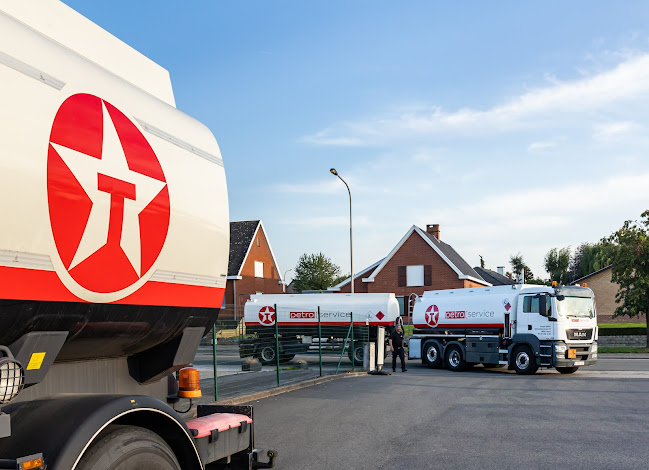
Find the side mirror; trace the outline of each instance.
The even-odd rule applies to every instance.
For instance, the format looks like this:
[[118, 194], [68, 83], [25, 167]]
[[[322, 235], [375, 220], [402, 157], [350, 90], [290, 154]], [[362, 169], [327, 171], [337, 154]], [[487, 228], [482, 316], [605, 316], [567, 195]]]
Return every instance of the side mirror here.
[[545, 295], [540, 295], [539, 298], [539, 311], [540, 315], [550, 318], [552, 317], [551, 310], [551, 306], [548, 305], [548, 301], [549, 297]]

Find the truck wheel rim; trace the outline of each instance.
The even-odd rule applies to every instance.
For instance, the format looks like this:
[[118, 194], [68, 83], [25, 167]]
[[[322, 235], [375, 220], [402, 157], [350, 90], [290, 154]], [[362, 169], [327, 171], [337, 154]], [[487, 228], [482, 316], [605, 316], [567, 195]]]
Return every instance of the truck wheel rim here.
[[426, 356], [428, 361], [432, 363], [436, 361], [438, 357], [437, 350], [434, 346], [431, 346], [427, 351]]
[[364, 349], [360, 347], [357, 347], [355, 350], [355, 354], [354, 354], [356, 362], [360, 362], [364, 360]]
[[449, 362], [452, 367], [458, 367], [460, 364], [461, 359], [459, 353], [460, 352], [453, 350], [450, 354], [449, 358]]
[[516, 364], [519, 369], [526, 369], [528, 368], [530, 363], [530, 359], [527, 353], [526, 352], [522, 352], [517, 355], [516, 360]]
[[266, 347], [262, 349], [261, 354], [262, 359], [267, 362], [273, 360], [275, 356], [274, 350], [270, 347]]

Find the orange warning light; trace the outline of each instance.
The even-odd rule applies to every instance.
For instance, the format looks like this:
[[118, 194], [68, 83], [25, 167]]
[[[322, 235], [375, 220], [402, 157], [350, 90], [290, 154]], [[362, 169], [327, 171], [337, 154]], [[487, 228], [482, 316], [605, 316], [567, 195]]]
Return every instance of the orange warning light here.
[[180, 370], [178, 384], [179, 388], [178, 393], [178, 397], [183, 398], [192, 398], [201, 397], [202, 395], [200, 388], [200, 380], [199, 371], [194, 368], [188, 367]]

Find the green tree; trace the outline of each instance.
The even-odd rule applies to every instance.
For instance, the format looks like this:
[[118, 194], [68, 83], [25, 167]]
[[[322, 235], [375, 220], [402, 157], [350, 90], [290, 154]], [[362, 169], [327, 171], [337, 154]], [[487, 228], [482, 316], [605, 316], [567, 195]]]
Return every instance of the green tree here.
[[484, 269], [485, 267], [485, 262], [482, 256], [480, 255], [479, 254], [480, 262], [480, 267]]
[[519, 253], [516, 255], [510, 256], [510, 264], [512, 267], [513, 273], [515, 280], [520, 274], [522, 270], [524, 273], [524, 282], [529, 283], [534, 280], [534, 276], [530, 268], [526, 264], [523, 259], [522, 255]]
[[339, 266], [334, 263], [322, 253], [308, 255], [306, 254], [301, 255], [295, 268], [294, 287], [297, 292], [301, 292], [305, 290], [325, 290], [330, 287], [341, 281], [341, 270]]
[[[627, 220], [622, 227], [610, 236], [602, 241], [609, 249], [613, 263], [612, 272], [612, 281], [619, 284], [620, 288], [615, 298], [618, 305], [613, 316], [625, 316], [634, 317], [644, 314], [648, 333], [649, 333], [649, 210], [641, 214], [643, 219], [641, 222]], [[649, 347], [649, 334], [647, 338], [647, 347]]]
[[564, 284], [568, 282], [568, 270], [571, 262], [570, 249], [571, 248], [567, 247], [562, 249], [552, 248], [546, 255], [544, 261], [545, 270], [549, 273], [551, 281], [555, 281], [560, 284]]
[[568, 272], [568, 280], [571, 282], [575, 280], [588, 275], [612, 264], [612, 254], [613, 246], [608, 240], [603, 240], [596, 244], [584, 243], [578, 246], [573, 255]]

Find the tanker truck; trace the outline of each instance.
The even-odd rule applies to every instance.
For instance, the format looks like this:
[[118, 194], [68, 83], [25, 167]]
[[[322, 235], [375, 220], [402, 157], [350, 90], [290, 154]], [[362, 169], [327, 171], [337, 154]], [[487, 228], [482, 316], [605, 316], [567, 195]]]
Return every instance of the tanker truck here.
[[186, 421], [173, 407], [186, 411], [190, 399], [201, 395], [197, 370], [189, 368], [203, 335], [213, 327], [225, 290], [229, 247], [228, 201], [223, 161], [216, 141], [207, 127], [176, 109], [168, 72], [57, 0], [9, 0], [0, 3], [0, 314], [0, 469], [97, 470], [120, 469], [198, 470], [208, 468], [268, 468], [275, 461], [261, 462], [254, 444], [252, 407], [198, 406], [195, 418]]
[[[242, 338], [239, 345], [240, 357], [256, 356], [262, 364], [273, 364], [277, 361], [276, 355], [275, 327], [280, 337], [279, 344], [279, 362], [288, 362], [297, 354], [303, 354], [321, 342], [327, 341], [327, 346], [343, 347], [347, 342], [349, 359], [356, 365], [363, 365], [365, 343], [376, 341], [378, 326], [391, 327], [399, 317], [399, 305], [394, 294], [382, 293], [361, 293], [357, 294], [253, 294], [244, 306], [244, 318], [246, 330], [246, 337]], [[354, 338], [354, 348], [351, 347], [351, 338]]]
[[445, 367], [452, 371], [460, 371], [480, 363], [487, 367], [509, 367], [519, 374], [533, 374], [540, 368], [554, 368], [562, 374], [574, 373], [579, 367], [595, 364], [597, 357], [597, 328], [595, 302], [592, 290], [584, 286], [549, 286], [519, 285], [428, 291], [416, 301], [413, 311], [414, 330], [409, 342], [409, 359], [421, 359], [422, 363], [432, 368]]

